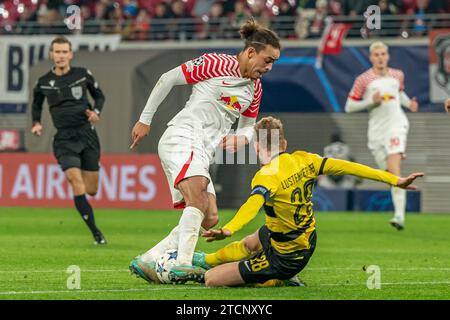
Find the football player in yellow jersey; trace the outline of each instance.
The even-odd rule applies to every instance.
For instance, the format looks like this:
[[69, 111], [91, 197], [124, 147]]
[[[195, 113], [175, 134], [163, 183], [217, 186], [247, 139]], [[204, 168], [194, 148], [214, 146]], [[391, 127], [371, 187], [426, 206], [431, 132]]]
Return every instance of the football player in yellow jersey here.
[[300, 151], [289, 153], [285, 152], [287, 145], [281, 121], [272, 117], [265, 117], [255, 125], [256, 133], [255, 149], [263, 166], [255, 175], [252, 181], [252, 192], [246, 203], [241, 207], [232, 220], [219, 230], [210, 229], [202, 234], [209, 241], [221, 240], [234, 234], [254, 218], [263, 206], [266, 216], [266, 222], [258, 231], [238, 242], [231, 243], [215, 253], [206, 256], [205, 262], [214, 267], [205, 273], [198, 268], [188, 269], [174, 267], [169, 274], [174, 283], [192, 280], [205, 283], [208, 287], [233, 286], [254, 283], [263, 283], [275, 279], [284, 280], [292, 278], [304, 268], [313, 254], [316, 244], [315, 220], [312, 208], [312, 188], [317, 177], [322, 174], [339, 175], [347, 174], [382, 182], [405, 189], [413, 190], [417, 188], [412, 182], [424, 173], [414, 173], [405, 178], [396, 176], [391, 173], [348, 161], [329, 158], [323, 158], [318, 155]]

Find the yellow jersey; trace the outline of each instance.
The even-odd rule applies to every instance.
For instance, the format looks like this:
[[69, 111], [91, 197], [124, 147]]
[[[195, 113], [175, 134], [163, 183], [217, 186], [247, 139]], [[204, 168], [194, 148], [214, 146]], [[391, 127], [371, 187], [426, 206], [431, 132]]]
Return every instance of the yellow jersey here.
[[223, 227], [234, 233], [255, 217], [261, 207], [264, 207], [266, 218], [265, 224], [271, 232], [271, 244], [279, 253], [286, 254], [305, 249], [309, 249], [309, 236], [315, 229], [315, 219], [313, 213], [312, 192], [317, 177], [322, 174], [340, 175], [345, 174], [350, 174], [395, 185], [398, 181], [398, 177], [385, 171], [375, 169], [359, 164], [347, 161], [330, 158], [324, 158], [318, 155], [301, 151], [297, 151], [291, 154], [284, 152], [273, 158], [271, 162], [261, 168], [255, 175], [252, 181], [252, 189], [250, 197], [230, 222]]

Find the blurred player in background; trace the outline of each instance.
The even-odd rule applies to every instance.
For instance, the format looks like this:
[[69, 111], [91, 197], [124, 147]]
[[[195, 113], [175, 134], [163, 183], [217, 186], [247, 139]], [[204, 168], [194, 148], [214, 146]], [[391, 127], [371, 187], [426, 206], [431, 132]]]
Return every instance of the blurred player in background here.
[[[254, 219], [263, 206], [266, 219], [265, 225], [253, 234], [238, 242], [233, 242], [216, 252], [205, 256], [203, 261], [193, 261], [196, 266], [190, 269], [176, 266], [170, 270], [170, 279], [175, 282], [183, 282], [191, 280], [205, 283], [208, 287], [231, 286], [253, 283], [265, 283], [274, 279], [286, 280], [296, 276], [307, 264], [314, 252], [316, 244], [316, 223], [312, 208], [312, 191], [316, 178], [321, 174], [342, 175], [347, 174], [382, 182], [405, 189], [416, 189], [411, 183], [418, 177], [423, 176], [423, 173], [414, 173], [404, 179], [388, 172], [345, 160], [326, 158], [302, 151], [286, 153], [287, 143], [281, 121], [272, 117], [265, 117], [256, 124], [256, 140], [254, 144], [255, 150], [263, 166], [255, 175], [252, 181], [252, 191], [246, 203], [241, 207], [232, 220], [219, 230], [212, 229], [204, 232], [203, 236], [209, 241], [221, 240], [232, 235]], [[205, 273], [200, 267], [206, 268], [216, 266]], [[272, 148], [275, 143], [280, 147]]]
[[447, 99], [444, 105], [446, 112], [448, 112], [449, 114], [450, 110], [450, 99]]
[[[99, 176], [100, 142], [93, 124], [99, 120], [99, 116], [105, 101], [105, 98], [97, 82], [89, 70], [78, 67], [72, 67], [70, 63], [73, 57], [72, 47], [70, 41], [64, 37], [57, 37], [52, 42], [50, 48], [50, 56], [55, 66], [47, 73], [40, 78], [34, 88], [34, 96], [32, 106], [32, 133], [37, 136], [41, 135], [43, 128], [41, 122], [42, 106], [46, 97], [54, 126], [58, 129], [53, 141], [53, 151], [57, 160], [73, 190], [75, 206], [92, 233], [96, 244], [107, 244], [102, 233], [95, 224], [93, 209], [87, 199], [86, 194], [93, 196], [97, 193]], [[87, 92], [90, 93], [95, 102], [94, 107], [89, 104]]]
[[[410, 99], [404, 91], [404, 75], [402, 71], [388, 67], [389, 57], [388, 47], [383, 42], [374, 42], [370, 47], [370, 60], [373, 67], [362, 74], [356, 79], [348, 98], [345, 107], [346, 112], [355, 112], [365, 110], [369, 110], [368, 141], [368, 146], [379, 168], [399, 176], [401, 172], [401, 160], [405, 158], [406, 145], [409, 126], [409, 122], [401, 106], [409, 108], [411, 112], [418, 112], [418, 105], [416, 98]], [[392, 186], [391, 191], [395, 212], [394, 218], [389, 221], [397, 230], [402, 230], [405, 225], [406, 191]]]
[[[280, 44], [277, 35], [272, 31], [261, 26], [251, 18], [240, 28], [240, 33], [245, 42], [245, 48], [237, 55], [207, 53], [194, 60], [185, 63], [163, 74], [153, 89], [139, 120], [132, 130], [132, 148], [139, 144], [142, 138], [149, 134], [152, 119], [158, 107], [174, 86], [188, 84], [193, 85], [193, 91], [185, 107], [171, 120], [158, 145], [158, 153], [171, 189], [174, 207], [184, 209], [178, 224], [165, 239], [145, 253], [131, 261], [130, 271], [149, 281], [157, 281], [154, 270], [155, 261], [168, 249], [178, 249], [177, 265], [190, 266], [201, 226], [207, 230], [218, 222], [218, 215], [214, 187], [209, 174], [209, 168], [214, 156], [215, 149], [222, 143], [225, 149], [233, 152], [251, 141], [255, 122], [258, 114], [262, 91], [260, 78], [272, 69], [273, 63], [280, 57]], [[231, 127], [239, 119], [238, 127], [235, 135], [228, 135]]]

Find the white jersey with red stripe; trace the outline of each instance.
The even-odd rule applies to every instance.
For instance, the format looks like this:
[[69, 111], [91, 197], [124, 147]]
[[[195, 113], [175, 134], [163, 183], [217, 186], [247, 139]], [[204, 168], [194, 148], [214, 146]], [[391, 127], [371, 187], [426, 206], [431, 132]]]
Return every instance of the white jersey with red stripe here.
[[371, 100], [375, 92], [379, 91], [383, 99], [381, 105], [369, 109], [369, 115], [368, 136], [369, 140], [374, 140], [383, 139], [384, 136], [393, 132], [407, 132], [409, 127], [409, 122], [401, 106], [400, 92], [404, 90], [404, 75], [401, 70], [389, 68], [387, 74], [384, 76], [377, 75], [372, 68], [362, 74], [356, 79], [350, 94], [349, 98], [355, 100]]
[[201, 128], [205, 139], [217, 142], [229, 133], [232, 125], [241, 115], [245, 117], [255, 119], [258, 115], [262, 92], [260, 80], [253, 80], [241, 77], [239, 63], [236, 56], [224, 54], [208, 53], [196, 59], [187, 62], [182, 65], [182, 71], [188, 84], [192, 84], [193, 88], [191, 96], [183, 109], [170, 121], [168, 125], [196, 127]]

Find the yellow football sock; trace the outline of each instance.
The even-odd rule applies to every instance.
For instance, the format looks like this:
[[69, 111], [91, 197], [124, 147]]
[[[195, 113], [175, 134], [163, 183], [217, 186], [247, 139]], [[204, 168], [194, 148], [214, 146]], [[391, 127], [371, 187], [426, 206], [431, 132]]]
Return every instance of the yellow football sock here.
[[238, 261], [251, 257], [251, 253], [248, 252], [244, 244], [244, 240], [236, 241], [229, 244], [215, 252], [205, 256], [205, 262], [211, 266], [216, 266], [224, 263]]

